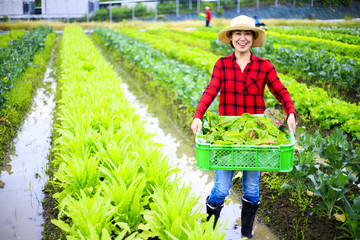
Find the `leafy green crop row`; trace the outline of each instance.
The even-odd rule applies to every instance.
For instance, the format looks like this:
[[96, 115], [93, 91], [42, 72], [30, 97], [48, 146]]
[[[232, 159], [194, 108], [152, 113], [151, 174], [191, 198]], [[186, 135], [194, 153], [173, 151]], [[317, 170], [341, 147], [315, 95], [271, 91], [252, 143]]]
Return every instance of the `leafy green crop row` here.
[[55, 156], [54, 163], [59, 167], [54, 176], [54, 183], [60, 186], [61, 191], [53, 195], [59, 203], [59, 220], [52, 221], [69, 235], [68, 239], [223, 239], [224, 234], [219, 232], [219, 228], [213, 231], [211, 221], [198, 223], [205, 215], [199, 208], [193, 209], [199, 199], [189, 192], [189, 187], [180, 186], [180, 180], [174, 172], [178, 171], [170, 165], [167, 157], [162, 155], [161, 146], [152, 140], [152, 134], [146, 132], [143, 122], [127, 99], [119, 85], [121, 81], [115, 72], [96, 49], [91, 41], [83, 32], [81, 28], [74, 26], [67, 26], [64, 32], [62, 42], [60, 73], [61, 95], [56, 116], [60, 124], [55, 126], [54, 152]]
[[[202, 92], [206, 85], [208, 76], [205, 71], [201, 71], [187, 65], [182, 64], [175, 60], [170, 59], [167, 57], [160, 51], [152, 47], [147, 43], [135, 39], [126, 35], [107, 28], [94, 27], [95, 32], [102, 38], [103, 38], [107, 45], [110, 45], [133, 63], [143, 69], [143, 71], [150, 75], [152, 78], [156, 79], [165, 86], [169, 87], [175, 91], [175, 93], [179, 99], [187, 103], [192, 107], [196, 107], [201, 96]], [[215, 105], [210, 109], [216, 109], [216, 104], [212, 104]], [[174, 43], [170, 43], [170, 45], [177, 45]], [[166, 47], [165, 43], [163, 46]], [[132, 46], [131, 48], [127, 46]]]
[[354, 28], [350, 29], [346, 28], [328, 28], [320, 27], [316, 28], [312, 27], [305, 27], [290, 27], [286, 28], [282, 27], [271, 27], [270, 32], [276, 32], [284, 34], [294, 35], [298, 35], [310, 37], [314, 37], [324, 39], [341, 42], [349, 44], [360, 45], [360, 40], [359, 36], [360, 32], [358, 29]]
[[[52, 49], [56, 41], [57, 33], [55, 32], [47, 35], [45, 42], [45, 46], [43, 50], [37, 52], [32, 63], [19, 78], [16, 85], [10, 91], [6, 93], [7, 107], [0, 109], [0, 160], [5, 159], [5, 156], [11, 144], [11, 141], [16, 134], [17, 130], [24, 118], [31, 102], [33, 93], [35, 92], [36, 88], [43, 80], [47, 65], [52, 53]], [[2, 164], [1, 160], [0, 164]]]
[[0, 48], [4, 47], [8, 47], [9, 43], [13, 40], [19, 39], [23, 37], [26, 33], [26, 31], [24, 30], [12, 30], [11, 32], [4, 34], [0, 35]]
[[[266, 33], [268, 39], [270, 39], [278, 44], [287, 45], [295, 45], [293, 46], [309, 49], [314, 49], [319, 51], [326, 50], [326, 52], [331, 53], [337, 55], [353, 57], [359, 57], [360, 53], [360, 45], [353, 45], [347, 44], [340, 42], [322, 39], [314, 37], [301, 36], [297, 35], [289, 35], [281, 33], [273, 32], [270, 31]], [[357, 37], [352, 37], [355, 38]]]
[[153, 28], [147, 28], [145, 32], [161, 36], [164, 38], [167, 38], [177, 42], [183, 43], [192, 46], [199, 47], [205, 50], [210, 50], [211, 48], [211, 42], [206, 39], [195, 37], [184, 32], [176, 31], [165, 28], [155, 27], [151, 27]]
[[151, 34], [145, 31], [141, 31], [134, 29], [122, 28], [117, 31], [119, 31], [137, 39], [148, 42], [152, 47], [157, 49], [165, 53], [168, 57], [177, 59], [191, 66], [195, 66], [211, 75], [213, 66], [216, 61], [218, 57], [212, 53], [195, 47], [192, 47], [186, 44], [179, 42], [175, 42], [162, 36], [158, 36], [155, 34]]
[[18, 40], [11, 41], [8, 47], [2, 48], [0, 50], [0, 109], [4, 107], [5, 103], [6, 103], [5, 94], [10, 91], [19, 78], [20, 74], [26, 70], [30, 66], [33, 59], [36, 53], [39, 49], [43, 49], [45, 45], [45, 41], [47, 34], [52, 33], [52, 27], [46, 26], [40, 26], [36, 28], [25, 34], [25, 36]]

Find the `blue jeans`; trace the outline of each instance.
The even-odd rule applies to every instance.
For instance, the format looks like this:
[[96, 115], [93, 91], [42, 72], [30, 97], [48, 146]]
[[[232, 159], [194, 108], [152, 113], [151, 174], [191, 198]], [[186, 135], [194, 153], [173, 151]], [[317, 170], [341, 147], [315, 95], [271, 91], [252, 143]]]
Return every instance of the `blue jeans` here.
[[[223, 202], [229, 193], [234, 172], [233, 170], [215, 170], [216, 175], [215, 179], [215, 183], [213, 188], [210, 194], [209, 203], [214, 204], [219, 204]], [[253, 203], [259, 202], [259, 185], [260, 171], [243, 171], [243, 176], [242, 180], [243, 186], [243, 198], [247, 199]]]

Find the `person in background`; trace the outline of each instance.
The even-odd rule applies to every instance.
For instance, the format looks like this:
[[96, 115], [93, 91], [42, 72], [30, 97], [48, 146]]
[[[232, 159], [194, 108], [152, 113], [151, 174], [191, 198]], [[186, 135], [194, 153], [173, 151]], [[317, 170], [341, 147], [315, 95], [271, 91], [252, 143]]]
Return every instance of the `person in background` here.
[[206, 17], [206, 27], [209, 27], [210, 26], [211, 16], [210, 8], [207, 6], [205, 8], [206, 13], [205, 11]]
[[[201, 127], [204, 114], [208, 108], [220, 92], [219, 106], [219, 115], [230, 116], [240, 116], [244, 113], [255, 114], [263, 114], [266, 108], [264, 98], [265, 84], [279, 102], [281, 102], [286, 114], [286, 118], [289, 129], [295, 133], [296, 125], [294, 104], [288, 91], [281, 82], [272, 63], [268, 60], [254, 55], [249, 48], [259, 47], [264, 44], [266, 38], [265, 33], [262, 29], [255, 27], [255, 20], [245, 15], [242, 15], [232, 19], [230, 26], [221, 30], [218, 35], [218, 39], [225, 44], [229, 44], [234, 50], [232, 55], [219, 58], [215, 64], [210, 82], [204, 91], [194, 114], [193, 121], [191, 128], [195, 136]], [[242, 179], [243, 189], [241, 219], [241, 231], [242, 235], [248, 238], [252, 238], [252, 230], [256, 212], [260, 204], [259, 183], [260, 171], [244, 171]], [[232, 181], [234, 172], [233, 170], [215, 170], [215, 181], [214, 186], [206, 201], [208, 221], [213, 214], [215, 217], [214, 227], [219, 218], [221, 210], [224, 205], [224, 200], [228, 196]]]
[[255, 21], [255, 26], [258, 27], [263, 26], [266, 31], [268, 29], [265, 24], [266, 23], [261, 23], [259, 18], [255, 15], [254, 17]]

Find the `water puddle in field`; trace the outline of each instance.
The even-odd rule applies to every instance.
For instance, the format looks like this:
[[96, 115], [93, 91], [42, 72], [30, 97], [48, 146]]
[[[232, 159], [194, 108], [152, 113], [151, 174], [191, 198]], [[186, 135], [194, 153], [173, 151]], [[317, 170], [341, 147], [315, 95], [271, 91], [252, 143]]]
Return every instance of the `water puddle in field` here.
[[18, 132], [17, 137], [13, 140], [12, 147], [4, 163], [0, 168], [0, 239], [9, 240], [16, 239], [37, 240], [42, 238], [43, 224], [42, 208], [43, 188], [48, 179], [46, 174], [47, 158], [50, 146], [53, 117], [53, 110], [55, 106], [55, 100], [54, 96], [56, 89], [56, 83], [51, 74], [52, 58], [45, 74], [44, 85], [39, 88], [33, 98], [30, 109], [23, 123]]
[[[183, 179], [184, 183], [192, 185], [192, 192], [201, 197], [198, 205], [203, 207], [203, 212], [206, 212], [205, 204], [206, 198], [209, 194], [213, 186], [215, 176], [214, 171], [201, 171], [196, 168], [196, 155], [195, 148], [189, 144], [175, 125], [169, 120], [167, 115], [161, 110], [161, 106], [156, 106], [156, 103], [145, 94], [131, 88], [124, 82], [121, 86], [129, 100], [136, 109], [137, 113], [147, 122], [146, 129], [155, 135], [153, 140], [164, 145], [164, 154], [169, 156], [171, 162], [183, 171], [179, 174], [183, 175]], [[236, 240], [241, 239], [241, 205], [239, 200], [232, 191], [227, 198], [228, 200], [220, 215], [220, 221], [223, 227], [226, 222], [226, 240]], [[279, 239], [266, 226], [256, 221], [254, 231], [254, 235], [253, 239], [263, 240], [265, 239], [272, 240]], [[130, 76], [124, 76], [121, 78], [131, 82]], [[131, 92], [136, 91], [137, 97]]]

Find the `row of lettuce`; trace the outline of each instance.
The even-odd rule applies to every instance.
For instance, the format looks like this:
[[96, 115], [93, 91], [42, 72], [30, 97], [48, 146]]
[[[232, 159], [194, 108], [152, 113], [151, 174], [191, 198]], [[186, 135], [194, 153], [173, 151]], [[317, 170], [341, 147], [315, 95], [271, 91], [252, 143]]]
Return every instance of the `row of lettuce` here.
[[[186, 36], [162, 29], [151, 29], [147, 31], [143, 31], [127, 28], [122, 28], [117, 31], [111, 30], [104, 28], [95, 28], [96, 32], [103, 37], [106, 42], [115, 48], [141, 68], [151, 76], [169, 86], [176, 91], [180, 100], [188, 101], [190, 107], [195, 107], [200, 97], [208, 82], [214, 63], [222, 55], [217, 55], [197, 46], [190, 46], [183, 41], [178, 40], [183, 38], [190, 40], [191, 38], [190, 33]], [[297, 82], [294, 78], [279, 73], [280, 78], [291, 94], [298, 113], [302, 115], [307, 115], [320, 126], [330, 129], [335, 126], [339, 126], [345, 131], [360, 139], [360, 107], [354, 103], [349, 103], [329, 96], [327, 92], [321, 88], [315, 87], [309, 87], [305, 84]], [[274, 106], [280, 104], [271, 93], [266, 88], [266, 100], [267, 106]], [[171, 68], [163, 68], [164, 64], [173, 61], [177, 61], [177, 63], [173, 63]], [[170, 32], [169, 37], [177, 36], [175, 41], [166, 38], [165, 30]], [[201, 43], [204, 41], [194, 39], [193, 43]], [[216, 109], [217, 103], [215, 103], [212, 109]], [[130, 43], [132, 48], [125, 47]], [[184, 64], [189, 66], [183, 68]]]
[[46, 70], [47, 64], [51, 56], [51, 50], [55, 43], [57, 34], [53, 32], [51, 27], [47, 26], [41, 26], [28, 32], [21, 30], [15, 30], [0, 36], [0, 127], [0, 159], [4, 159], [12, 139], [15, 135], [19, 126], [22, 121], [29, 106], [35, 89], [43, 79]]
[[146, 132], [143, 120], [136, 114], [135, 110], [124, 94], [120, 86], [121, 80], [111, 66], [105, 60], [88, 37], [83, 32], [81, 28], [76, 26], [67, 26], [61, 40], [59, 84], [60, 93], [56, 115], [57, 123], [54, 127], [53, 162], [56, 166], [53, 182], [58, 191], [54, 196], [58, 203], [59, 219], [51, 221], [68, 234], [68, 239], [212, 239], [223, 239], [224, 234], [213, 230], [211, 222], [199, 222], [205, 215], [196, 205], [199, 199], [190, 193], [190, 187], [181, 185], [175, 168], [169, 164], [169, 159], [162, 154], [161, 146], [152, 140], [152, 135]]
[[[299, 207], [303, 212], [311, 206], [312, 194], [317, 196], [321, 199], [320, 204], [313, 210], [319, 215], [326, 214], [330, 219], [336, 211], [342, 213], [347, 218], [342, 227], [347, 235], [352, 238], [360, 234], [359, 230], [360, 196], [352, 194], [348, 196], [351, 187], [359, 181], [353, 176], [360, 176], [360, 148], [354, 148], [353, 141], [347, 142], [347, 136], [340, 129], [336, 129], [330, 136], [323, 138], [317, 131], [314, 135], [302, 133], [299, 140], [299, 144], [303, 147], [295, 157], [293, 171], [289, 173], [290, 178], [283, 182], [279, 192], [289, 191], [293, 194]], [[103, 39], [105, 45], [116, 50], [126, 59], [140, 68], [159, 83], [175, 92], [179, 98], [190, 108], [195, 107], [208, 79], [208, 73], [199, 66], [194, 68], [188, 65], [195, 65], [196, 51], [187, 66], [181, 62], [187, 62], [184, 57], [186, 52], [191, 52], [190, 47], [172, 42], [167, 39], [163, 39], [160, 44], [157, 37], [146, 32], [139, 32], [134, 29], [123, 29], [119, 32], [105, 28], [95, 27], [95, 33]], [[325, 91], [319, 88], [307, 88], [305, 84], [300, 84], [290, 78], [280, 74], [282, 80], [286, 86], [291, 86], [289, 90], [294, 98], [296, 109], [300, 112], [305, 112], [325, 100], [327, 95]], [[268, 97], [267, 104], [274, 105], [275, 99]], [[317, 161], [318, 156], [325, 158], [325, 162]], [[314, 96], [319, 98], [310, 101], [308, 96]], [[168, 56], [182, 60], [180, 62], [168, 58]], [[165, 69], [161, 66], [171, 63], [170, 67]], [[339, 106], [346, 103], [338, 101]], [[306, 191], [311, 194], [305, 195]]]
[[282, 27], [272, 27], [271, 30], [273, 32], [284, 33], [288, 35], [297, 35], [301, 36], [314, 37], [314, 36], [318, 38], [331, 40], [345, 43], [349, 44], [360, 45], [360, 38], [359, 40], [360, 29], [355, 27], [334, 27], [330, 28], [322, 27], [298, 26], [294, 27]]

